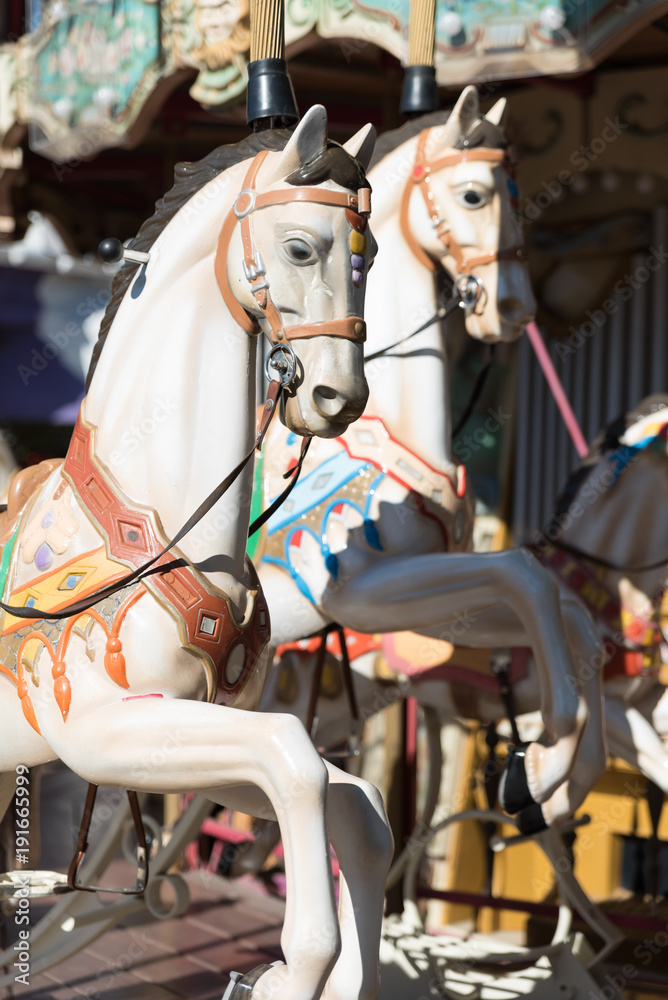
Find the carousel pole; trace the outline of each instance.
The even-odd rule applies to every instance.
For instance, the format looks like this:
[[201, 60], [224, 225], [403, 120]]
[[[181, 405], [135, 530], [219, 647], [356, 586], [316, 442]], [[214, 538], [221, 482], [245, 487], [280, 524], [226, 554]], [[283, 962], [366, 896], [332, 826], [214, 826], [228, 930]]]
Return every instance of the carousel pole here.
[[287, 68], [285, 54], [284, 0], [250, 0], [250, 61], [248, 67], [247, 108], [247, 123], [253, 131], [293, 126], [299, 119], [295, 96]]
[[436, 0], [411, 0], [409, 18], [409, 59], [405, 74], [400, 105], [401, 114], [411, 118], [439, 109], [439, 100], [435, 70], [435, 16]]

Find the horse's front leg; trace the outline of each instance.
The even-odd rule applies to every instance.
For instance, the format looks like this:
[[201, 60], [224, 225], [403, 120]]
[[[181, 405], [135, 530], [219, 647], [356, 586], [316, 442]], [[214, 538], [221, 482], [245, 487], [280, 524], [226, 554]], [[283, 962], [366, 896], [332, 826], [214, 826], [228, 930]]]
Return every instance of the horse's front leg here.
[[16, 692], [16, 686], [8, 679], [0, 676], [0, 820], [4, 816], [16, 790], [16, 767], [20, 765], [35, 766], [55, 759], [56, 755], [41, 735], [30, 726], [26, 719]]
[[376, 788], [367, 782], [347, 774], [330, 764], [326, 764], [330, 777], [327, 816], [329, 835], [340, 865], [339, 894], [339, 917], [342, 945], [340, 956], [323, 992], [325, 1000], [375, 1000], [379, 987], [378, 968], [385, 885], [393, 854], [393, 840], [381, 795]]
[[76, 712], [74, 707], [66, 724], [52, 720], [49, 738], [62, 760], [88, 781], [142, 791], [159, 792], [200, 791], [215, 801], [277, 817], [283, 838], [287, 881], [286, 915], [281, 941], [287, 964], [264, 973], [253, 990], [253, 1000], [317, 1000], [340, 952], [340, 939], [333, 890], [325, 816], [328, 781], [326, 769], [300, 722], [291, 715], [263, 715], [180, 699], [144, 698]]
[[[492, 554], [436, 554], [383, 560], [356, 576], [332, 582], [323, 595], [321, 605], [326, 614], [342, 624], [362, 632], [412, 630], [431, 634], [465, 646], [492, 647], [515, 645], [531, 645], [541, 679], [541, 710], [546, 728], [540, 744], [530, 744], [526, 753], [528, 790], [535, 802], [544, 802], [565, 779], [570, 771], [589, 712], [574, 668], [561, 613], [560, 592], [555, 582], [531, 554], [521, 549]], [[598, 635], [589, 621], [586, 644], [586, 662], [590, 662], [598, 651]]]
[[589, 712], [587, 721], [578, 746], [574, 762], [568, 778], [541, 806], [542, 814], [548, 825], [568, 820], [584, 801], [596, 782], [605, 772], [608, 751], [606, 740], [602, 677], [603, 673], [603, 656], [599, 653], [591, 660], [591, 620], [589, 614], [579, 601], [567, 598], [562, 601], [562, 611], [575, 664], [578, 682]]

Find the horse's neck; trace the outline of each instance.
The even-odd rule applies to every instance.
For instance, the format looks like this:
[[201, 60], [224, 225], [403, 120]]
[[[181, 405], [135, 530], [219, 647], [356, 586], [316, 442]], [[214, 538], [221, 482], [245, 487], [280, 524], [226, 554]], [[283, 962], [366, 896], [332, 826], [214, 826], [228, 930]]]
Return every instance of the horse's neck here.
[[[370, 391], [366, 414], [381, 416], [390, 434], [440, 471], [452, 473], [455, 465], [451, 455], [450, 392], [444, 323], [437, 321], [424, 331], [382, 357], [368, 364], [366, 370]], [[374, 203], [374, 231], [380, 250], [368, 278], [366, 305], [367, 335], [366, 355], [370, 355], [409, 334], [435, 315], [439, 307], [435, 277], [415, 258], [401, 233], [396, 205], [399, 196], [395, 190], [395, 211], [377, 220]]]
[[[201, 228], [177, 216], [153, 245], [145, 289], [136, 300], [127, 292], [113, 322], [85, 406], [85, 419], [96, 427], [96, 455], [132, 501], [157, 510], [166, 534], [171, 538], [211, 491], [250, 449], [254, 430], [255, 342], [230, 318], [214, 278], [215, 231], [202, 234]], [[242, 580], [252, 464], [218, 504], [180, 543], [180, 549], [243, 608], [244, 598], [234, 582]], [[215, 213], [221, 224], [228, 204]]]

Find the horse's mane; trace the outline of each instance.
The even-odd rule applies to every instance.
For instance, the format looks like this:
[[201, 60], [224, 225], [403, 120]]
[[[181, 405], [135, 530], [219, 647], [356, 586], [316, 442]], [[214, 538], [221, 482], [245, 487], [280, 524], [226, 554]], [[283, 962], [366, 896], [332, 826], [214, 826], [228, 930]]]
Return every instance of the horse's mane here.
[[622, 435], [637, 421], [660, 409], [668, 409], [668, 394], [657, 393], [646, 397], [633, 409], [612, 419], [599, 433], [592, 443], [587, 454], [571, 473], [562, 491], [557, 500], [548, 531], [559, 529], [561, 518], [567, 513], [590, 474], [606, 455], [620, 448]]
[[[440, 110], [422, 115], [408, 121], [398, 128], [384, 133], [377, 139], [369, 169], [377, 165], [381, 160], [400, 146], [426, 129], [444, 125], [450, 118], [451, 111]], [[508, 141], [503, 129], [487, 121], [482, 114], [466, 135], [461, 135], [452, 147], [456, 149], [481, 146], [493, 148], [504, 148]]]
[[[178, 163], [175, 167], [174, 185], [156, 204], [154, 214], [142, 224], [137, 235], [130, 244], [133, 250], [148, 251], [170, 221], [199, 190], [222, 173], [243, 161], [251, 159], [263, 150], [282, 151], [292, 135], [292, 130], [282, 129], [254, 133], [237, 143], [218, 147], [200, 161]], [[358, 188], [370, 186], [360, 163], [352, 157], [337, 143], [327, 139], [326, 150], [285, 179], [290, 183], [297, 185], [318, 184], [330, 178], [340, 185], [357, 192]], [[111, 296], [103, 317], [87, 375], [86, 386], [88, 390], [107, 336], [121, 302], [137, 272], [135, 263], [128, 262], [123, 264], [114, 277]]]

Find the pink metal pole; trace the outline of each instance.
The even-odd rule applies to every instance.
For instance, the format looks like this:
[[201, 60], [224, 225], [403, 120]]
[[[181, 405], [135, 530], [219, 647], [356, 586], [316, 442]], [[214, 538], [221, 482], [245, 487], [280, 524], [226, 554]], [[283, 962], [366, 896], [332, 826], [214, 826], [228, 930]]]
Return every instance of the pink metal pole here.
[[525, 329], [562, 417], [580, 458], [584, 458], [588, 452], [588, 446], [576, 418], [562, 385], [536, 323], [532, 321], [527, 324]]

